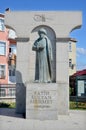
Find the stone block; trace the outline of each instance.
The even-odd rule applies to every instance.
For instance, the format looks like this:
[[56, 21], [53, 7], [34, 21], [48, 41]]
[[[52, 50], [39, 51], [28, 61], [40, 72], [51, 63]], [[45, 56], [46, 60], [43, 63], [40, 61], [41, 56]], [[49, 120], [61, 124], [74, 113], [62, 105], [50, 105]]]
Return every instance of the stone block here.
[[24, 84], [22, 83], [17, 83], [16, 86], [16, 112], [18, 113], [25, 114], [25, 110], [26, 106], [25, 108], [26, 104], [26, 88]]
[[57, 84], [55, 83], [27, 83], [26, 86], [26, 118], [28, 119], [32, 119], [47, 120], [51, 120], [55, 119], [54, 120], [58, 119], [58, 104], [57, 106], [58, 101], [57, 98], [58, 100], [57, 95]]
[[69, 113], [69, 87], [68, 83], [63, 82], [65, 83], [62, 82], [59, 82], [57, 83], [58, 87], [58, 106], [57, 104], [58, 108], [58, 114], [61, 115], [68, 115]]

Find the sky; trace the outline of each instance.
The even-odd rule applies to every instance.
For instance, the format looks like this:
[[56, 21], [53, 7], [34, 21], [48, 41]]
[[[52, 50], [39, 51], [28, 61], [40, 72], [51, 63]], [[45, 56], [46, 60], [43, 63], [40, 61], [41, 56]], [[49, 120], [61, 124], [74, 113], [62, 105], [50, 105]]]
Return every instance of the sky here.
[[41, 11], [42, 10], [46, 11], [44, 10], [61, 11], [82, 11], [82, 25], [81, 29], [75, 30], [70, 34], [70, 37], [75, 38], [77, 41], [76, 45], [77, 47], [77, 62], [76, 67], [77, 65], [77, 70], [79, 70], [86, 69], [86, 22], [85, 24], [86, 20], [86, 0], [0, 0], [0, 13], [4, 13], [6, 8], [10, 8], [11, 11], [24, 11], [29, 10], [27, 11], [36, 10], [34, 11], [39, 10]]

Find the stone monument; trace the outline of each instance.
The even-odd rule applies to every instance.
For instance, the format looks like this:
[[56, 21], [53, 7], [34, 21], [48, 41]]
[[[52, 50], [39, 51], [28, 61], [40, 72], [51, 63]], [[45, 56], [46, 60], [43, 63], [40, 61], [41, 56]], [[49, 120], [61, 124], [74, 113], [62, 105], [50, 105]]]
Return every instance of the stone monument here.
[[35, 66], [35, 78], [34, 83], [26, 83], [26, 88], [27, 86], [26, 93], [26, 118], [38, 119], [43, 120], [48, 119], [57, 119], [58, 113], [57, 107], [58, 108], [56, 104], [58, 103], [57, 100], [57, 84], [55, 83], [51, 83], [53, 82], [52, 77], [52, 65], [53, 59], [52, 46], [51, 42], [47, 36], [47, 32], [44, 28], [40, 28], [38, 31], [39, 36], [32, 46], [32, 50], [35, 51], [36, 51], [36, 56], [35, 61], [36, 59]]
[[[17, 58], [16, 79], [16, 112], [20, 113], [24, 113], [26, 114], [26, 118], [31, 119], [38, 119], [43, 120], [48, 119], [46, 120], [53, 119], [58, 119], [58, 114], [68, 114], [69, 112], [69, 76], [68, 72], [69, 68], [69, 62], [68, 47], [70, 39], [69, 36], [70, 32], [74, 30], [75, 29], [80, 28], [82, 24], [82, 16], [81, 12], [73, 11], [62, 11], [64, 12], [56, 11], [17, 11], [11, 12], [11, 11], [5, 13], [5, 25], [9, 28], [10, 28], [14, 29], [17, 35], [16, 42], [17, 40]], [[44, 49], [39, 47], [41, 44], [45, 45], [46, 50], [45, 48], [46, 53], [43, 53]], [[49, 53], [49, 49], [47, 45], [49, 45], [49, 43], [51, 43], [50, 48], [52, 49], [50, 49], [52, 53]], [[42, 70], [45, 62], [46, 65], [45, 70]], [[42, 54], [46, 54], [45, 58], [40, 55]], [[40, 37], [38, 38], [37, 39], [39, 33]], [[52, 54], [52, 55], [50, 59], [50, 54]], [[43, 58], [40, 61], [39, 58]], [[14, 16], [15, 18], [17, 20], [14, 20]], [[37, 51], [40, 50], [40, 53]], [[41, 61], [41, 64], [38, 62]], [[47, 74], [48, 76], [45, 75]]]

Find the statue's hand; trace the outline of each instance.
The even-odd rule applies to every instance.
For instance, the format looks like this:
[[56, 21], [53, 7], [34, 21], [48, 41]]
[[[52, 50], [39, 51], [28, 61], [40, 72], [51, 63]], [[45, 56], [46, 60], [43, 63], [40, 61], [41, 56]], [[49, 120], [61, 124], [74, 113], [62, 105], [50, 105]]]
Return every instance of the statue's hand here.
[[36, 51], [37, 50], [37, 46], [33, 45], [32, 48], [33, 51]]

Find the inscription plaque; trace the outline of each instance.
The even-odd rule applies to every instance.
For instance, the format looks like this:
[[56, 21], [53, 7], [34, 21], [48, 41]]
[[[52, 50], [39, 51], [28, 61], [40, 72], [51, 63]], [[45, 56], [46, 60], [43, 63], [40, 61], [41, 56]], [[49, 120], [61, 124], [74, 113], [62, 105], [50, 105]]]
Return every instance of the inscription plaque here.
[[58, 97], [57, 99], [57, 84], [55, 83], [47, 84], [49, 83], [38, 83], [40, 84], [34, 83], [36, 84], [27, 84], [26, 93], [26, 118], [42, 119], [57, 119], [57, 105], [58, 107], [57, 101]]
[[56, 92], [55, 91], [51, 92], [53, 91], [43, 90], [39, 91], [35, 90], [36, 91], [30, 91], [29, 94], [29, 101], [28, 99], [29, 102], [28, 103], [30, 104], [30, 108], [33, 109], [37, 108], [38, 109], [54, 109], [53, 106], [55, 102], [54, 96], [55, 98]]

